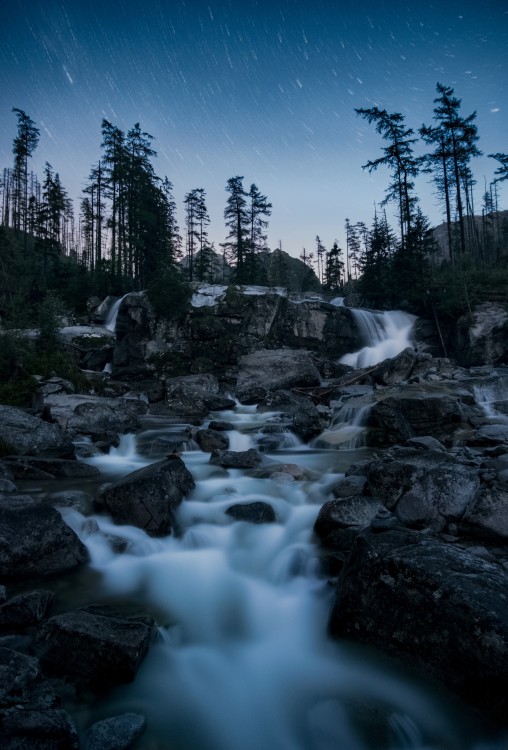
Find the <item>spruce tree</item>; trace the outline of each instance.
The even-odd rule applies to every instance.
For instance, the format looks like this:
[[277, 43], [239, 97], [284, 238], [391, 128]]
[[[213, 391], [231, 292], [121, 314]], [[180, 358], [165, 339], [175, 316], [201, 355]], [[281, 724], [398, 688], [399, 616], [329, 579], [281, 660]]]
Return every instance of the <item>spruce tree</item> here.
[[36, 127], [34, 122], [22, 109], [12, 108], [18, 119], [18, 133], [13, 143], [14, 165], [14, 182], [13, 209], [12, 213], [13, 219], [13, 227], [27, 232], [28, 226], [28, 160], [32, 155], [39, 141], [39, 131]]
[[403, 115], [399, 113], [390, 114], [385, 110], [380, 110], [377, 106], [367, 109], [355, 109], [356, 113], [371, 123], [376, 123], [376, 130], [388, 144], [383, 150], [384, 156], [368, 162], [362, 167], [370, 172], [375, 171], [380, 166], [386, 166], [393, 172], [393, 179], [386, 191], [386, 197], [382, 205], [394, 201], [398, 204], [398, 208], [400, 227], [400, 242], [404, 246], [406, 237], [410, 233], [416, 200], [413, 194], [414, 180], [419, 170], [419, 160], [413, 155], [413, 145], [417, 140], [414, 136], [414, 131], [410, 128], [406, 128]]
[[236, 266], [235, 280], [241, 284], [247, 282], [246, 256], [249, 249], [249, 239], [250, 219], [247, 200], [247, 194], [243, 187], [243, 176], [234, 176], [227, 181], [226, 190], [229, 194], [224, 213], [225, 222], [229, 232], [226, 241], [223, 245], [230, 258]]

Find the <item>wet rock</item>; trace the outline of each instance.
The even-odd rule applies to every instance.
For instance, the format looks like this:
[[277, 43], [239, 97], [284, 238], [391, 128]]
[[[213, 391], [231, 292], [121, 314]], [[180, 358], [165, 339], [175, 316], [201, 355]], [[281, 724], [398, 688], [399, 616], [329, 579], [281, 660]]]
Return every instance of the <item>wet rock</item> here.
[[54, 673], [71, 676], [74, 680], [100, 686], [117, 684], [132, 681], [147, 652], [156, 632], [155, 623], [151, 618], [127, 617], [107, 606], [95, 605], [53, 617], [41, 625], [36, 635], [35, 648], [40, 659], [47, 669]]
[[48, 398], [47, 402], [51, 407], [51, 413], [61, 427], [68, 433], [74, 436], [79, 434], [92, 435], [114, 435], [139, 430], [141, 425], [139, 417], [147, 412], [147, 404], [141, 400], [120, 398], [107, 398], [96, 396], [72, 395], [63, 395], [57, 394]]
[[226, 450], [229, 446], [229, 441], [228, 437], [220, 432], [210, 429], [199, 430], [196, 434], [196, 441], [202, 451], [210, 453], [217, 449], [220, 450]]
[[460, 364], [469, 367], [476, 365], [495, 364], [508, 361], [508, 314], [504, 306], [496, 303], [489, 302], [477, 306], [471, 314], [463, 316], [457, 321], [456, 355]]
[[310, 401], [308, 401], [295, 411], [292, 422], [292, 428], [296, 434], [304, 440], [307, 441], [319, 434], [323, 428], [323, 424], [320, 413], [315, 405]]
[[6, 601], [7, 595], [7, 591], [5, 586], [1, 585], [0, 586], [0, 604], [2, 604]]
[[23, 580], [30, 578], [58, 575], [74, 569], [88, 560], [88, 552], [76, 535], [64, 522], [60, 514], [52, 507], [21, 502], [17, 505], [11, 501], [8, 508], [0, 504], [0, 577], [6, 580]]
[[500, 567], [462, 549], [413, 532], [401, 531], [387, 531], [381, 534], [365, 533], [359, 536], [339, 578], [335, 603], [328, 628], [334, 637], [349, 638], [372, 645], [427, 671], [498, 721], [505, 722], [508, 714], [508, 602], [506, 595], [507, 577]]
[[0, 493], [11, 493], [16, 491], [17, 489], [16, 485], [13, 482], [8, 479], [2, 478], [0, 478]]
[[20, 409], [8, 406], [0, 406], [0, 439], [4, 445], [3, 452], [9, 451], [14, 455], [32, 455], [53, 457], [70, 458], [74, 457], [74, 447], [68, 436], [60, 428], [57, 424], [51, 424]]
[[213, 451], [210, 458], [210, 463], [228, 468], [243, 468], [247, 469], [256, 467], [263, 462], [263, 457], [261, 453], [255, 449], [248, 449], [250, 450], [235, 452], [237, 451], [215, 450]]
[[408, 347], [394, 357], [386, 359], [377, 365], [372, 374], [373, 381], [382, 385], [392, 385], [408, 379], [411, 374], [417, 359], [417, 354], [412, 348]]
[[13, 597], [3, 604], [0, 605], [0, 629], [7, 630], [22, 630], [43, 620], [53, 601], [55, 596], [53, 592], [41, 589]]
[[395, 513], [402, 523], [413, 526], [425, 526], [438, 530], [443, 530], [447, 523], [457, 521], [461, 519], [465, 511], [474, 499], [480, 484], [477, 472], [473, 469], [459, 464], [438, 466], [427, 470], [424, 476], [408, 491], [404, 493], [397, 503]]
[[370, 413], [369, 422], [371, 428], [377, 428], [377, 432], [373, 432], [371, 440], [375, 440], [378, 445], [386, 445], [401, 444], [413, 437], [424, 436], [431, 436], [441, 441], [452, 441], [454, 435], [459, 429], [471, 426], [470, 419], [474, 414], [479, 415], [479, 411], [474, 409], [474, 400], [470, 393], [462, 389], [434, 388], [430, 386], [408, 385], [399, 388], [397, 393], [393, 393], [375, 403]]
[[404, 463], [396, 460], [387, 462], [379, 460], [370, 463], [368, 473], [368, 481], [370, 493], [380, 499], [388, 509], [393, 510], [404, 493], [410, 491], [412, 487], [416, 484], [422, 473], [420, 468], [409, 463]]
[[60, 707], [60, 702], [52, 687], [42, 674], [38, 660], [4, 647], [0, 647], [0, 726], [2, 750], [78, 750], [78, 738], [74, 724], [68, 713]]
[[236, 388], [236, 394], [241, 403], [254, 403], [264, 398], [269, 391], [297, 387], [316, 386], [320, 384], [320, 375], [309, 354], [303, 350], [289, 350], [285, 349], [271, 350], [265, 349], [240, 357], [238, 361], [239, 370]]
[[195, 486], [192, 476], [181, 459], [176, 455], [130, 473], [120, 480], [103, 488], [97, 499], [98, 505], [111, 514], [115, 523], [133, 525], [145, 530], [150, 536], [163, 536], [171, 533], [176, 528], [175, 511], [185, 495]]
[[[203, 374], [169, 378], [165, 380], [166, 396], [166, 404], [172, 413], [183, 416], [204, 418], [211, 409], [223, 408], [219, 404], [223, 403], [222, 398], [219, 393], [219, 385], [217, 380], [213, 375]], [[231, 399], [227, 399], [228, 404]]]
[[[274, 463], [269, 463], [253, 470], [251, 475], [256, 477], [273, 479], [277, 475], [283, 475], [291, 477], [294, 481], [302, 481], [310, 478], [314, 475], [310, 471], [296, 464], [288, 463], [282, 463], [272, 462]], [[316, 474], [313, 478], [317, 478]]]
[[321, 508], [315, 523], [314, 530], [320, 539], [326, 544], [327, 538], [332, 532], [350, 527], [366, 527], [378, 514], [387, 511], [377, 498], [366, 496], [353, 496], [351, 497], [343, 497], [326, 502]]
[[53, 478], [57, 477], [82, 478], [99, 476], [100, 472], [97, 467], [75, 460], [71, 460], [51, 458], [35, 458], [28, 456], [20, 456], [15, 459], [4, 459], [5, 464], [15, 479]]
[[497, 539], [506, 542], [508, 538], [508, 484], [500, 484], [481, 488], [474, 501], [463, 516], [460, 528], [463, 532], [484, 538]]
[[231, 431], [235, 429], [235, 425], [229, 422], [221, 420], [212, 420], [209, 424], [209, 429], [211, 430], [223, 432], [226, 431]]
[[226, 509], [226, 514], [232, 517], [236, 520], [249, 522], [255, 524], [272, 523], [276, 522], [276, 517], [272, 506], [266, 502], [257, 502], [237, 504], [231, 506]]
[[364, 494], [368, 486], [367, 477], [363, 475], [354, 475], [345, 477], [340, 480], [333, 486], [332, 491], [336, 498], [345, 498]]
[[469, 445], [480, 446], [495, 446], [499, 444], [508, 444], [508, 424], [488, 424], [480, 427], [476, 432], [473, 438], [468, 441]]
[[87, 731], [85, 737], [85, 750], [127, 750], [136, 739], [144, 732], [146, 721], [142, 715], [133, 713], [126, 713], [121, 715], [112, 717], [96, 723], [91, 726]]
[[443, 444], [439, 441], [433, 437], [429, 436], [423, 436], [419, 437], [413, 437], [406, 441], [405, 445], [409, 447], [423, 450], [444, 451], [446, 450]]

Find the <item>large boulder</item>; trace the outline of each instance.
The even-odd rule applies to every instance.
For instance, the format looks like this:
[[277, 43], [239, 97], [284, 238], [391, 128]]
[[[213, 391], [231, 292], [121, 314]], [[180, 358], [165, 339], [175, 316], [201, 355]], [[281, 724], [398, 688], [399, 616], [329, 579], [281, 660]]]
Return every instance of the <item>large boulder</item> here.
[[204, 418], [212, 409], [229, 408], [235, 403], [221, 396], [219, 392], [219, 383], [213, 375], [206, 373], [201, 374], [169, 378], [165, 380], [166, 394], [166, 404], [170, 412], [180, 416], [186, 416], [192, 418]]
[[5, 647], [0, 647], [0, 743], [3, 750], [78, 750], [78, 736], [72, 720], [68, 713], [60, 707], [60, 701], [49, 682], [45, 679], [41, 671], [39, 662], [36, 658], [22, 654]]
[[392, 385], [408, 379], [412, 372], [417, 359], [417, 354], [412, 348], [408, 347], [394, 357], [386, 359], [377, 365], [372, 375], [375, 382], [384, 385]]
[[68, 435], [63, 432], [57, 424], [49, 423], [18, 408], [1, 405], [0, 410], [0, 442], [3, 454], [42, 456], [68, 458], [74, 458], [74, 447]]
[[505, 544], [508, 540], [508, 484], [504, 482], [490, 486], [482, 486], [475, 499], [462, 518], [460, 527], [463, 532], [484, 538], [489, 538]]
[[210, 459], [210, 463], [228, 468], [241, 468], [248, 469], [257, 467], [264, 462], [262, 454], [255, 449], [252, 448], [246, 451], [239, 451], [221, 450], [215, 449], [211, 454]]
[[255, 524], [274, 523], [276, 520], [276, 516], [272, 506], [266, 502], [256, 501], [255, 502], [234, 504], [226, 509], [226, 514], [239, 521], [244, 521]]
[[456, 356], [460, 364], [467, 367], [478, 365], [508, 363], [508, 312], [502, 304], [489, 302], [477, 306], [472, 313], [462, 316], [457, 322], [457, 336], [455, 344]]
[[181, 459], [175, 455], [167, 459], [150, 465], [129, 474], [120, 480], [107, 486], [101, 490], [97, 499], [98, 505], [111, 515], [116, 523], [138, 526], [152, 536], [163, 536], [171, 533], [176, 527], [175, 511], [185, 495], [195, 487], [192, 476]]
[[299, 387], [316, 386], [320, 384], [320, 374], [307, 351], [300, 350], [277, 349], [279, 350], [259, 350], [239, 358], [239, 370], [236, 388], [236, 394], [241, 403], [254, 403], [264, 398], [269, 391]]
[[54, 599], [54, 593], [47, 590], [41, 589], [12, 597], [6, 602], [0, 605], [0, 630], [7, 630], [11, 631], [22, 630], [33, 625], [38, 623], [43, 620]]
[[495, 720], [505, 723], [508, 715], [508, 600], [506, 596], [508, 577], [501, 567], [463, 549], [414, 532], [402, 531], [387, 531], [381, 534], [365, 533], [357, 537], [353, 550], [339, 577], [335, 602], [328, 627], [333, 637], [348, 638], [372, 645], [402, 660], [413, 664], [438, 678], [468, 701], [480, 707]]
[[83, 478], [100, 476], [100, 472], [98, 468], [80, 461], [54, 458], [23, 456], [20, 456], [16, 458], [8, 458], [3, 460], [3, 464], [14, 479], [30, 479], [35, 473], [35, 477], [43, 478], [46, 474], [48, 478], [62, 477], [73, 478]]
[[88, 552], [77, 536], [64, 522], [59, 512], [48, 506], [32, 504], [28, 500], [13, 507], [0, 503], [0, 578], [6, 580], [21, 580], [62, 574], [74, 569], [88, 560]]
[[368, 480], [370, 492], [381, 500], [387, 508], [393, 512], [402, 524], [414, 527], [428, 527], [438, 531], [444, 530], [448, 523], [458, 523], [475, 498], [479, 488], [480, 482], [477, 469], [458, 463], [453, 456], [442, 451], [418, 449], [408, 446], [392, 449], [391, 454], [383, 459], [373, 460], [368, 469]]
[[431, 436], [445, 443], [451, 443], [456, 432], [462, 429], [471, 428], [471, 420], [480, 416], [480, 410], [476, 408], [474, 398], [470, 392], [462, 388], [429, 383], [422, 385], [418, 384], [401, 386], [394, 391], [390, 390], [377, 401], [372, 408], [369, 418], [370, 431], [369, 436], [370, 441], [378, 445], [390, 445], [403, 443], [413, 436]]
[[90, 683], [94, 685], [111, 685], [132, 681], [156, 633], [155, 622], [149, 617], [126, 617], [121, 613], [104, 605], [92, 605], [85, 608], [53, 617], [41, 625], [36, 635], [35, 648], [41, 661], [49, 671], [66, 675], [79, 682]]
[[145, 727], [146, 721], [142, 715], [133, 713], [127, 713], [112, 717], [95, 723], [87, 731], [85, 736], [86, 740], [85, 750], [127, 750], [132, 744], [143, 732]]
[[141, 426], [139, 417], [147, 412], [147, 405], [143, 400], [126, 398], [109, 398], [87, 395], [71, 395], [53, 394], [46, 399], [46, 404], [50, 407], [52, 416], [64, 431], [72, 435], [81, 434], [94, 435], [117, 434], [139, 430]]

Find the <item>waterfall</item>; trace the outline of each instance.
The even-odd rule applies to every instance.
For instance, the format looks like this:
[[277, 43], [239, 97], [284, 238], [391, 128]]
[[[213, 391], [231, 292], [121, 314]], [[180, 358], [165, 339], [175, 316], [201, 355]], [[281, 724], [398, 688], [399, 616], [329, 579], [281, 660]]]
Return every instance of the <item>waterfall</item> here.
[[122, 302], [125, 298], [128, 295], [126, 294], [114, 302], [108, 313], [104, 326], [108, 331], [114, 332], [116, 327], [116, 322], [118, 313]]
[[355, 368], [361, 368], [375, 365], [387, 358], [395, 356], [412, 344], [411, 335], [416, 316], [400, 311], [390, 311], [382, 312], [353, 308], [349, 308], [354, 318], [363, 341], [364, 346], [357, 352], [346, 354], [340, 359], [341, 363], [349, 365]]
[[329, 428], [315, 439], [313, 444], [314, 448], [336, 449], [340, 450], [362, 448], [365, 444], [365, 426], [373, 404], [366, 401], [364, 397], [360, 396], [356, 398], [348, 398], [337, 410]]

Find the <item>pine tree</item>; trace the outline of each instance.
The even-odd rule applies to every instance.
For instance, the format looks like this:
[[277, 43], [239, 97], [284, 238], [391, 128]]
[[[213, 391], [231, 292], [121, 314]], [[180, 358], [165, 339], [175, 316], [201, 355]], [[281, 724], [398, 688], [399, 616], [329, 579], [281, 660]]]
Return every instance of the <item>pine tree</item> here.
[[245, 278], [247, 282], [254, 283], [260, 283], [263, 281], [262, 272], [257, 261], [257, 254], [266, 248], [266, 239], [267, 241], [266, 229], [268, 225], [268, 218], [271, 214], [272, 204], [268, 202], [267, 197], [261, 193], [255, 184], [251, 184], [248, 196], [249, 230], [248, 247], [245, 259]]
[[339, 247], [337, 240], [336, 239], [330, 251], [326, 253], [325, 267], [323, 284], [326, 289], [330, 291], [337, 291], [341, 289], [343, 285], [343, 277], [345, 269], [345, 265], [341, 258], [342, 251]]
[[[12, 108], [18, 119], [18, 133], [13, 143], [14, 165], [14, 182], [13, 205], [13, 228], [22, 229], [26, 234], [28, 227], [28, 160], [32, 155], [39, 141], [39, 131], [35, 126], [34, 122], [22, 109]], [[25, 240], [25, 251], [26, 249], [26, 238]]]
[[226, 190], [229, 194], [224, 213], [225, 220], [229, 233], [223, 246], [236, 266], [236, 281], [241, 284], [246, 282], [246, 258], [249, 248], [249, 239], [250, 219], [247, 201], [247, 194], [243, 187], [243, 176], [234, 176], [227, 181]]
[[410, 128], [405, 127], [403, 114], [397, 113], [390, 114], [385, 110], [380, 110], [377, 106], [369, 109], [355, 109], [356, 113], [371, 123], [376, 123], [376, 130], [389, 145], [383, 149], [384, 156], [369, 162], [362, 167], [370, 172], [375, 171], [380, 166], [386, 166], [393, 171], [393, 179], [386, 192], [386, 197], [382, 204], [395, 201], [398, 205], [400, 228], [400, 241], [404, 246], [406, 236], [410, 233], [416, 200], [413, 194], [414, 180], [419, 170], [419, 162], [413, 153], [413, 145], [417, 139], [413, 137], [414, 131]]
[[[471, 158], [480, 154], [476, 144], [478, 137], [475, 121], [476, 117], [476, 111], [467, 117], [462, 117], [460, 113], [461, 100], [454, 96], [453, 88], [437, 83], [437, 90], [438, 96], [433, 102], [437, 105], [434, 109], [434, 119], [437, 124], [434, 134], [434, 140], [439, 138], [444, 161], [443, 176], [447, 173], [447, 161], [450, 165], [447, 180], [447, 189], [454, 189], [459, 224], [460, 246], [460, 251], [463, 256], [466, 251], [466, 237], [464, 215], [468, 210], [468, 206], [472, 212], [472, 202], [470, 198], [471, 183], [469, 165]], [[450, 260], [455, 261], [453, 252]], [[464, 208], [464, 199], [467, 204]]]

